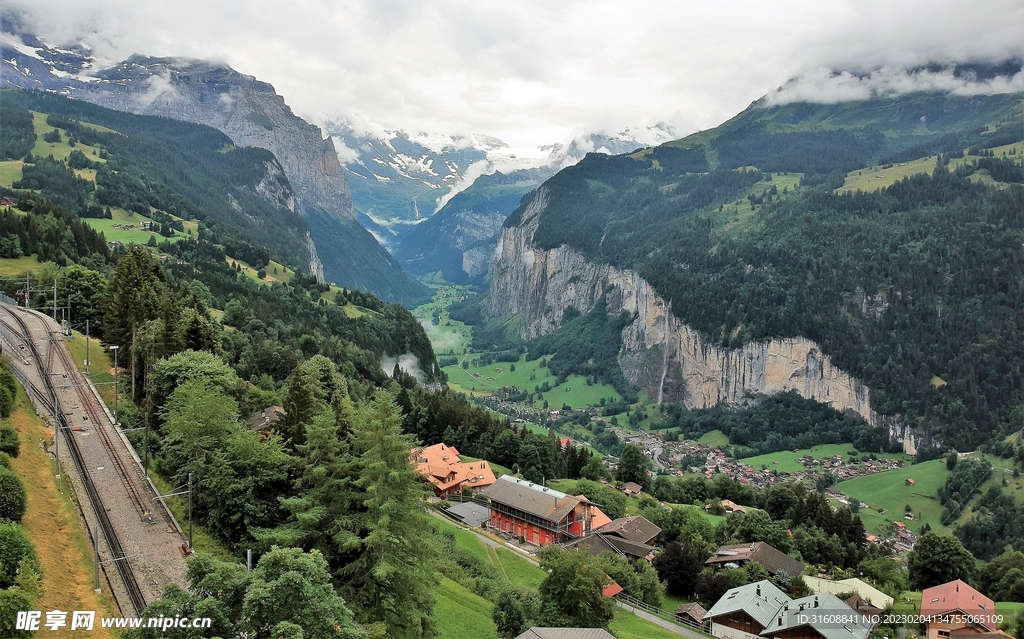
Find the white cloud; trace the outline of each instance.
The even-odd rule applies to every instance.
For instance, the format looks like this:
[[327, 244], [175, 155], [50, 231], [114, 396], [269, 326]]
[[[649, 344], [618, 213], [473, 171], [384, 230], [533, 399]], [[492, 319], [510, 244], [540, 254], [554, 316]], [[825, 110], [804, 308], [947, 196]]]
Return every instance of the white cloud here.
[[[58, 43], [84, 37], [102, 59], [119, 60], [133, 53], [220, 59], [238, 70], [272, 83], [299, 115], [316, 122], [333, 113], [360, 113], [395, 130], [438, 132], [482, 132], [503, 139], [514, 148], [532, 149], [578, 130], [612, 132], [640, 123], [671, 122], [682, 132], [714, 126], [791, 78], [823, 66], [865, 72], [956, 60], [990, 60], [1021, 53], [1024, 5], [1020, 0], [959, 1], [955, 0], [790, 0], [782, 3], [746, 0], [694, 3], [667, 0], [585, 0], [501, 2], [494, 0], [297, 0], [287, 3], [210, 0], [7, 0], [5, 6], [26, 12], [43, 37]], [[842, 80], [834, 89], [864, 92], [864, 84]], [[887, 86], [900, 86], [895, 77]]]

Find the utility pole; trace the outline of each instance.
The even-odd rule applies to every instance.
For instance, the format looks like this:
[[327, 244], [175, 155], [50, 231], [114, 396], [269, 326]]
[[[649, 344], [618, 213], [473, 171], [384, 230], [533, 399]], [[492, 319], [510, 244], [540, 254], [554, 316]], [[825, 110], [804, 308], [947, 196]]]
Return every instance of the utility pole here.
[[85, 363], [86, 373], [87, 379], [91, 379], [90, 371], [89, 352], [90, 341], [89, 324], [89, 319], [86, 319], [86, 354]]
[[118, 409], [119, 381], [118, 354], [119, 346], [115, 345], [108, 347], [115, 352], [114, 382], [115, 380], [115, 411], [114, 415], [115, 423], [115, 427], [119, 421]]
[[57, 287], [57, 281], [55, 277], [53, 287], [53, 301], [52, 316], [54, 321], [56, 321]]
[[188, 476], [188, 506], [189, 528], [189, 551], [191, 552], [193, 548], [193, 538], [192, 515], [192, 473], [190, 472]]
[[100, 584], [99, 573], [100, 562], [99, 555], [99, 527], [95, 525], [93, 539], [94, 547], [94, 555], [95, 571], [94, 575], [95, 579], [95, 588], [96, 592], [100, 592], [101, 588]]

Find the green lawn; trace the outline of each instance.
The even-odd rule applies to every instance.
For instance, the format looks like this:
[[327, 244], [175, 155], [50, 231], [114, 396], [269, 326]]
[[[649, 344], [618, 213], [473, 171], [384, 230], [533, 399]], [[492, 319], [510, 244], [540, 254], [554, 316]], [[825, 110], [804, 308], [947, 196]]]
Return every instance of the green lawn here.
[[712, 447], [720, 448], [729, 445], [729, 438], [721, 431], [716, 429], [706, 433], [698, 439], [698, 443], [706, 444]]
[[497, 632], [491, 614], [493, 606], [490, 602], [448, 578], [443, 578], [434, 591], [437, 597], [433, 617], [436, 627], [438, 639], [461, 639], [474, 638], [486, 639], [497, 638]]
[[80, 150], [91, 161], [105, 163], [103, 159], [99, 158], [99, 148], [79, 143], [73, 148], [69, 145], [66, 133], [61, 133], [62, 141], [58, 143], [49, 143], [42, 140], [42, 135], [55, 129], [46, 123], [47, 115], [32, 110], [34, 128], [37, 137], [36, 142], [31, 152], [34, 156], [46, 157], [51, 155], [57, 160], [67, 160], [72, 150]]
[[546, 574], [537, 565], [513, 551], [503, 548], [496, 548], [484, 543], [476, 534], [452, 523], [443, 522], [454, 531], [457, 546], [470, 552], [494, 566], [502, 577], [511, 584], [524, 588], [537, 589]]
[[[146, 230], [137, 227], [141, 223], [151, 219], [135, 212], [111, 206], [112, 219], [85, 218], [84, 221], [95, 230], [103, 232], [107, 241], [118, 241], [124, 244], [146, 244], [151, 237], [155, 237], [157, 242], [162, 242], [167, 239], [173, 242], [180, 241], [188, 237], [188, 235], [176, 231], [174, 238], [165, 238], [156, 233]], [[135, 225], [136, 227], [128, 230], [117, 228], [113, 225]]]
[[[944, 483], [948, 474], [944, 460], [934, 460], [928, 462], [857, 478], [837, 484], [836, 489], [869, 505], [870, 509], [861, 509], [859, 514], [867, 530], [873, 532], [881, 531], [894, 521], [903, 521], [915, 532], [926, 522], [937, 532], [948, 531], [939, 524], [943, 506], [938, 502], [937, 489]], [[904, 521], [904, 508], [908, 503], [911, 507], [915, 518], [914, 522]], [[908, 478], [914, 479], [915, 486], [905, 485]], [[878, 512], [879, 507], [885, 509], [884, 515]]]
[[680, 635], [639, 617], [633, 613], [617, 607], [615, 617], [609, 625], [608, 630], [619, 639], [678, 639]]
[[24, 256], [17, 258], [6, 258], [0, 259], [0, 276], [11, 276], [22, 275], [27, 271], [35, 272], [41, 265], [35, 256]]
[[[862, 451], [857, 451], [852, 444], [841, 443], [815, 446], [809, 449], [803, 449], [796, 452], [789, 450], [746, 458], [741, 461], [756, 469], [766, 468], [783, 472], [796, 473], [806, 468], [798, 461], [801, 456], [810, 455], [815, 459], [822, 459], [839, 455], [847, 462], [850, 457], [847, 453], [856, 450], [858, 457]], [[912, 459], [907, 455], [901, 454], [879, 454], [877, 457], [889, 459], [901, 459], [908, 465]]]
[[19, 160], [0, 161], [0, 186], [11, 188], [13, 182], [22, 179], [22, 172], [23, 162]]

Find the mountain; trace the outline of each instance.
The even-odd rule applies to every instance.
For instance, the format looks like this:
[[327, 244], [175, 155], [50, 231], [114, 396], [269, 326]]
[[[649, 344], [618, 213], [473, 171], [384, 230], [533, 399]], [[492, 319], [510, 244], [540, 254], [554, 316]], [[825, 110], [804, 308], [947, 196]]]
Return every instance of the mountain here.
[[[520, 170], [537, 169], [548, 172], [545, 177], [580, 160], [589, 152], [617, 154], [673, 139], [673, 128], [663, 124], [639, 130], [628, 130], [615, 134], [593, 134], [577, 135], [563, 142], [538, 148], [527, 154], [516, 154], [503, 140], [487, 135], [448, 135], [389, 130], [360, 119], [339, 119], [325, 121], [324, 131], [333, 138], [352, 189], [352, 199], [363, 223], [385, 245], [395, 247], [420, 224], [440, 211], [458, 192], [468, 187], [478, 176], [496, 173], [512, 174]], [[506, 216], [514, 208], [514, 204], [504, 211]]]
[[491, 317], [518, 316], [518, 337], [528, 339], [558, 331], [565, 321], [594, 311], [627, 318], [616, 363], [627, 380], [657, 402], [682, 402], [690, 408], [743, 405], [786, 390], [853, 412], [888, 431], [911, 451], [938, 443], [965, 451], [1008, 431], [1024, 389], [1024, 311], [1018, 302], [1024, 294], [1024, 174], [1021, 163], [1024, 117], [1019, 94], [975, 95], [921, 92], [834, 104], [757, 102], [718, 128], [633, 154], [610, 157], [593, 154], [554, 176], [526, 198], [504, 224], [492, 264], [486, 310]]
[[[275, 154], [295, 192], [297, 210], [309, 223], [305, 268], [318, 277], [352, 288], [368, 289], [388, 300], [424, 298], [426, 289], [403, 273], [399, 264], [358, 224], [347, 182], [331, 138], [324, 138], [319, 128], [294, 115], [272, 86], [223, 65], [196, 60], [134, 56], [109, 68], [95, 70], [96, 62], [85, 47], [59, 48], [48, 46], [33, 36], [6, 31], [1, 35], [4, 73], [0, 75], [0, 86], [56, 92], [73, 98], [132, 113], [161, 116], [211, 126], [225, 132], [237, 146], [265, 148]], [[5, 22], [5, 29], [16, 30], [17, 23]]]

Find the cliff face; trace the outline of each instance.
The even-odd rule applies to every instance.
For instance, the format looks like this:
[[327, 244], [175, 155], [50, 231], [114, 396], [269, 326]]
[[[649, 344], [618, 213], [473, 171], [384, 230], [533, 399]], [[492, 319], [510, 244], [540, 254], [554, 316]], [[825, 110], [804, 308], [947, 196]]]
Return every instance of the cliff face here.
[[607, 293], [607, 313], [617, 315], [624, 311], [633, 315], [634, 321], [624, 329], [619, 362], [627, 379], [660, 403], [682, 401], [690, 408], [707, 408], [720, 403], [742, 405], [762, 396], [789, 391], [828, 404], [841, 411], [852, 410], [871, 423], [887, 429], [913, 455], [920, 442], [919, 435], [894, 418], [880, 416], [871, 409], [869, 389], [862, 382], [835, 366], [814, 342], [801, 337], [754, 342], [732, 351], [705, 342], [698, 333], [674, 316], [665, 300], [635, 272], [589, 261], [582, 254], [564, 245], [547, 251], [532, 247], [533, 236], [547, 200], [543, 186], [524, 212], [521, 225], [502, 229], [490, 271], [491, 280], [487, 306], [490, 315], [520, 314], [520, 336], [526, 340], [554, 330], [567, 307], [573, 306], [584, 313], [591, 311], [603, 293]]

